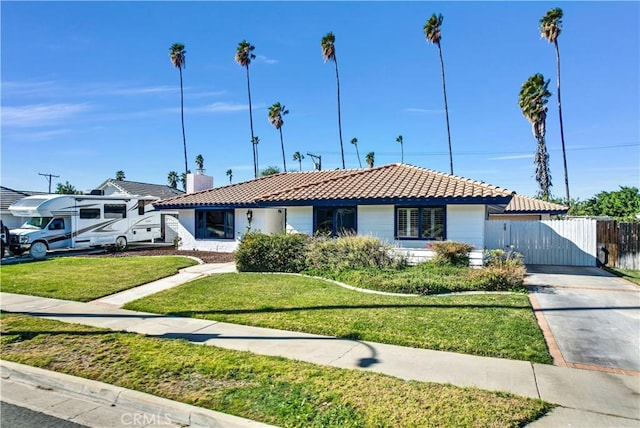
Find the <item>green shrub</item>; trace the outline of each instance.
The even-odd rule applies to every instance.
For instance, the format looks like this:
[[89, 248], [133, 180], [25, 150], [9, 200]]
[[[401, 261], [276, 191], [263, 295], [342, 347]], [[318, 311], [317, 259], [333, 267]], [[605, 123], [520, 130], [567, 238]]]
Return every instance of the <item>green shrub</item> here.
[[244, 235], [235, 253], [235, 260], [238, 271], [243, 272], [282, 272], [297, 273], [305, 270], [305, 258], [306, 248], [311, 238], [303, 234], [284, 234], [268, 235], [257, 232], [249, 232]]
[[480, 269], [474, 269], [469, 272], [469, 280], [473, 285], [479, 289], [490, 291], [513, 291], [524, 290], [524, 279], [526, 272], [524, 265], [506, 264], [501, 265], [497, 264], [486, 266]]
[[443, 241], [441, 242], [436, 242], [430, 243], [429, 248], [435, 252], [434, 258], [432, 259], [435, 264], [448, 264], [456, 266], [469, 266], [469, 253], [473, 250], [473, 246], [466, 243], [450, 241]]
[[506, 252], [501, 249], [494, 249], [492, 250], [485, 250], [483, 254], [484, 262], [482, 263], [486, 266], [524, 266], [524, 259], [523, 255], [519, 253], [514, 251]]
[[392, 255], [390, 246], [383, 244], [378, 238], [363, 236], [344, 236], [337, 238], [315, 237], [308, 246], [307, 257], [307, 268], [312, 273], [321, 273], [342, 272], [348, 270], [374, 268], [384, 268], [391, 267], [396, 268], [406, 265], [406, 259]]

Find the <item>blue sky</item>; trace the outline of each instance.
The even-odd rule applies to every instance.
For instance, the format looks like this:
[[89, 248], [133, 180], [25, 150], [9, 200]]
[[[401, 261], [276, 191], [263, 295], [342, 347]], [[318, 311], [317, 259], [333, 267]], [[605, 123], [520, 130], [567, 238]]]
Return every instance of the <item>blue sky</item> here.
[[[375, 151], [375, 165], [401, 161], [397, 135], [404, 136], [404, 162], [444, 172], [450, 170], [438, 51], [424, 39], [423, 24], [433, 12], [444, 14], [442, 35], [455, 174], [501, 186], [532, 197], [536, 192], [533, 158], [536, 142], [517, 102], [520, 85], [536, 71], [551, 79], [547, 135], [554, 196], [565, 195], [556, 98], [556, 65], [554, 46], [541, 39], [537, 27], [540, 18], [552, 7], [564, 8], [564, 29], [559, 39], [562, 68], [562, 99], [571, 196], [585, 199], [600, 191], [640, 185], [640, 2], [59, 2], [1, 2], [2, 139], [1, 183], [13, 189], [47, 191], [48, 183], [39, 173], [55, 173], [53, 184], [68, 181], [80, 190], [90, 190], [123, 169], [128, 180], [164, 184], [169, 170], [183, 171], [184, 163], [180, 117], [179, 75], [168, 56], [170, 44], [181, 41], [187, 48], [184, 76], [185, 120], [189, 166], [195, 171], [195, 155], [204, 156], [206, 173], [214, 176], [216, 186], [228, 183], [225, 171], [232, 169], [234, 182], [253, 178], [253, 170], [245, 71], [233, 59], [238, 42], [245, 39], [255, 46], [256, 57], [250, 67], [255, 135], [259, 136], [259, 167], [282, 166], [279, 135], [267, 119], [267, 108], [278, 100], [290, 110], [282, 126], [289, 170], [299, 168], [291, 159], [293, 152], [322, 154], [323, 170], [341, 166], [334, 65], [322, 62], [320, 40], [326, 32], [333, 31], [340, 75], [343, 137], [347, 168], [359, 166], [351, 138], [356, 137], [363, 165], [365, 153]], [[314, 168], [308, 156], [301, 165], [305, 171]]]

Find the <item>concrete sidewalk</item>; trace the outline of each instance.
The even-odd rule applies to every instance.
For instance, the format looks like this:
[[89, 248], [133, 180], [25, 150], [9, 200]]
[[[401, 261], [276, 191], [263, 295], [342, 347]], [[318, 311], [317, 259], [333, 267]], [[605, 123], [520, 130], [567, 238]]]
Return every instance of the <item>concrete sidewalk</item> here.
[[407, 379], [476, 387], [487, 390], [504, 391], [527, 397], [539, 398], [572, 409], [568, 416], [567, 409], [556, 411], [536, 422], [540, 426], [563, 426], [568, 417], [574, 426], [638, 426], [640, 422], [640, 377], [597, 372], [518, 361], [412, 348], [231, 324], [197, 319], [173, 317], [131, 311], [100, 305], [4, 293], [0, 293], [1, 310], [68, 322], [139, 333], [165, 338], [182, 338], [195, 343], [277, 356], [337, 367], [372, 371]]
[[157, 280], [147, 284], [133, 288], [95, 300], [89, 303], [109, 306], [118, 308], [131, 301], [148, 296], [167, 289], [213, 274], [237, 272], [234, 261], [226, 263], [201, 264], [182, 269], [175, 275]]

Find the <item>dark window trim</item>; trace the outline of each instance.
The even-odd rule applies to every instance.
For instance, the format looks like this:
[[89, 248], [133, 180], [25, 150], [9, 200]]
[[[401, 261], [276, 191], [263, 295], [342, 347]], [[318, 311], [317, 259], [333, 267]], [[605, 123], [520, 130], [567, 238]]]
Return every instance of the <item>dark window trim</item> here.
[[[422, 223], [423, 209], [442, 208], [443, 210], [443, 235], [442, 240], [447, 240], [447, 209], [446, 205], [442, 206], [423, 205], [421, 206], [399, 206], [394, 206], [394, 239], [406, 241], [436, 241], [439, 239], [433, 238], [421, 237], [422, 233]], [[399, 236], [398, 231], [398, 209], [418, 209], [418, 237], [407, 237]]]
[[[102, 210], [99, 208], [80, 208], [79, 211], [79, 219], [100, 219], [102, 215]], [[93, 215], [87, 216], [88, 213], [94, 213]], [[97, 211], [97, 217], [95, 214]]]
[[337, 225], [337, 210], [346, 208], [354, 210], [354, 230], [357, 235], [358, 228], [358, 211], [357, 206], [328, 206], [322, 205], [320, 206], [313, 206], [313, 227], [312, 229], [314, 236], [317, 232], [317, 213], [318, 209], [334, 209], [332, 221], [332, 232], [331, 236], [333, 237], [337, 236], [336, 223]]
[[[235, 209], [199, 209], [195, 211], [195, 240], [235, 240]], [[207, 238], [209, 237], [202, 237], [198, 222], [198, 217], [202, 213], [211, 212], [213, 211], [227, 213], [231, 213], [231, 229], [230, 236]], [[226, 232], [228, 226], [227, 223], [228, 215], [223, 214], [224, 222], [224, 228]]]

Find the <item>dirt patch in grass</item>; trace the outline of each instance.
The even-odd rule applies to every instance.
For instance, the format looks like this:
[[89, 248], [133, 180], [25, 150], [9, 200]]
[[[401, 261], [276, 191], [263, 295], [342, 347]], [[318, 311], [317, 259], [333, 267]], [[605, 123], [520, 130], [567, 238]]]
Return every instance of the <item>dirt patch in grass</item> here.
[[201, 260], [205, 263], [219, 263], [234, 262], [234, 254], [208, 251], [192, 250], [177, 250], [170, 246], [166, 247], [162, 247], [150, 248], [146, 247], [136, 248], [131, 248], [124, 251], [98, 254], [92, 255], [87, 257], [117, 257], [140, 256], [165, 256], [169, 255], [188, 256], [195, 257]]

